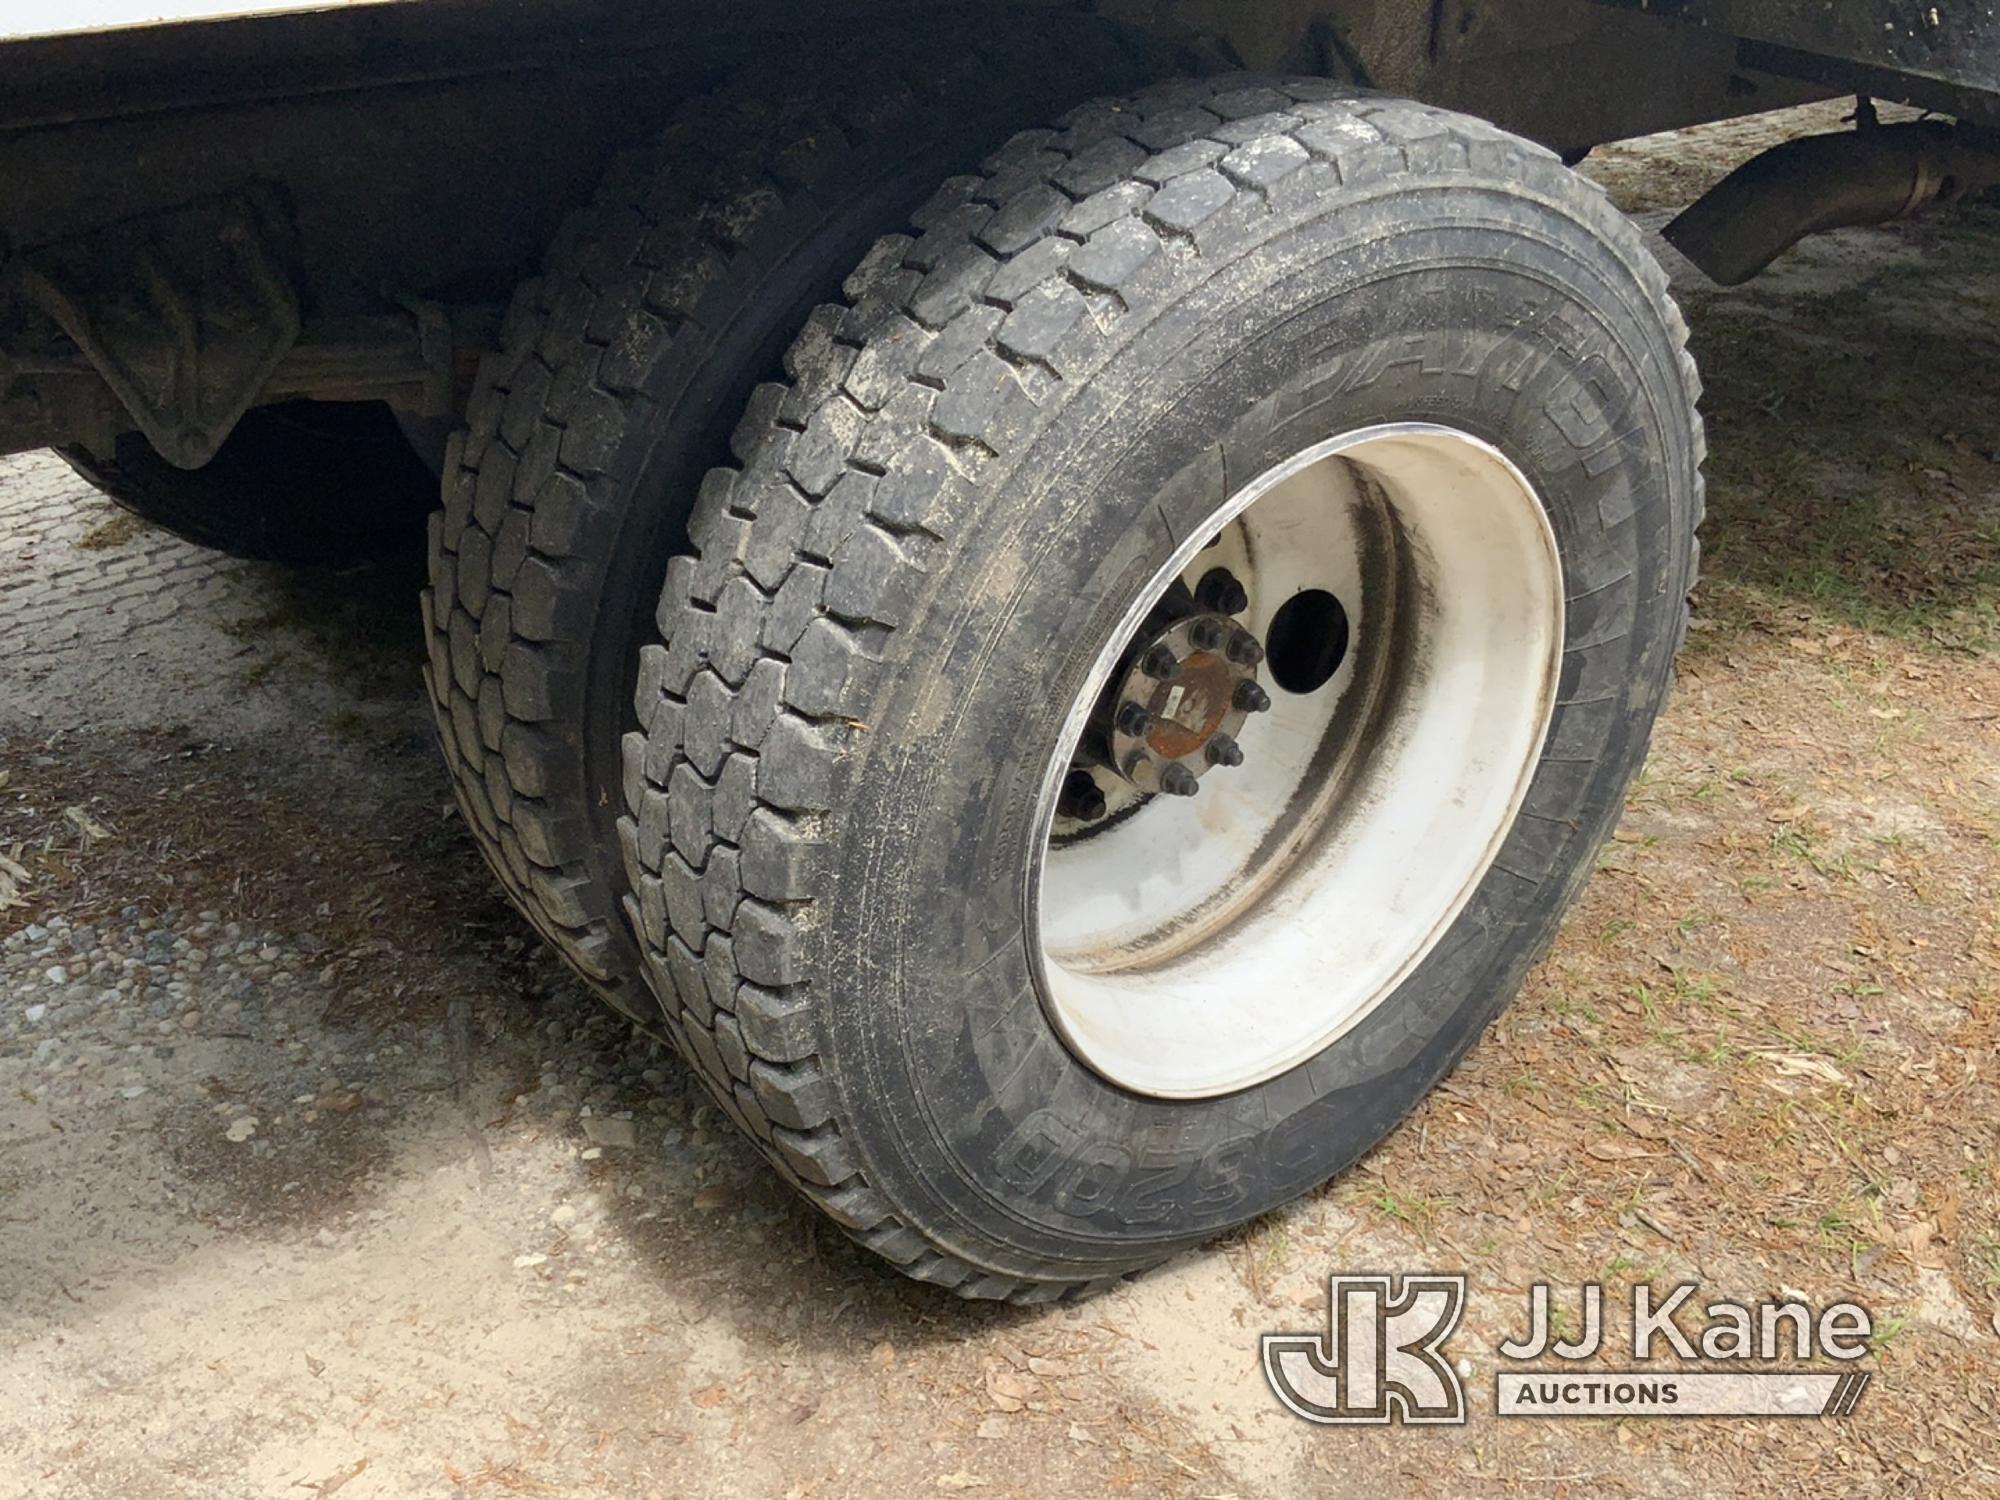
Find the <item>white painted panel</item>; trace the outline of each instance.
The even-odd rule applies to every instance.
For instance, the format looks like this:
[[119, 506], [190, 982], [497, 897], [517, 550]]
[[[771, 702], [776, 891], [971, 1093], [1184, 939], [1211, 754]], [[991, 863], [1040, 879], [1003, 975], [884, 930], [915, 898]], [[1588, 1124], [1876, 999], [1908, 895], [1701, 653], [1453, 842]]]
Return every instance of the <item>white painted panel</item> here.
[[417, 0], [0, 0], [0, 42], [53, 35], [345, 8], [363, 4], [413, 3]]

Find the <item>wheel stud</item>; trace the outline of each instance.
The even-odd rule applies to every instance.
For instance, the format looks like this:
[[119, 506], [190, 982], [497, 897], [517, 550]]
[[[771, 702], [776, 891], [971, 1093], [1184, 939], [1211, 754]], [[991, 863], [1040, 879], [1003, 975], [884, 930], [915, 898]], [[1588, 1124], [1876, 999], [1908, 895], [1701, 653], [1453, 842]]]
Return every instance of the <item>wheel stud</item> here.
[[1093, 822], [1103, 818], [1108, 810], [1105, 795], [1089, 772], [1081, 769], [1072, 769], [1066, 777], [1058, 804], [1058, 814], [1083, 822]]
[[1188, 632], [1190, 642], [1197, 650], [1212, 651], [1217, 649], [1224, 644], [1224, 627], [1221, 621], [1211, 618], [1197, 619]]
[[1135, 738], [1144, 737], [1153, 726], [1153, 716], [1141, 703], [1128, 700], [1120, 706], [1116, 719], [1116, 726], [1119, 731]]
[[1199, 781], [1195, 774], [1180, 762], [1171, 762], [1163, 768], [1159, 778], [1161, 790], [1167, 794], [1179, 797], [1191, 797], [1199, 791]]
[[1256, 713], [1267, 711], [1271, 705], [1271, 698], [1258, 683], [1246, 680], [1238, 684], [1233, 695], [1233, 702], [1236, 707], [1247, 712]]
[[1218, 732], [1209, 741], [1206, 747], [1206, 757], [1210, 765], [1232, 767], [1240, 766], [1244, 760], [1244, 753], [1232, 737]]
[[1210, 570], [1202, 577], [1195, 591], [1196, 601], [1203, 609], [1226, 615], [1237, 615], [1248, 607], [1249, 599], [1243, 586], [1228, 569], [1219, 567]]
[[1180, 675], [1181, 663], [1170, 647], [1162, 643], [1147, 651], [1139, 664], [1142, 672], [1159, 681], [1169, 681]]
[[1259, 642], [1248, 632], [1239, 630], [1230, 639], [1226, 653], [1229, 660], [1237, 665], [1253, 669], [1264, 660], [1265, 652]]

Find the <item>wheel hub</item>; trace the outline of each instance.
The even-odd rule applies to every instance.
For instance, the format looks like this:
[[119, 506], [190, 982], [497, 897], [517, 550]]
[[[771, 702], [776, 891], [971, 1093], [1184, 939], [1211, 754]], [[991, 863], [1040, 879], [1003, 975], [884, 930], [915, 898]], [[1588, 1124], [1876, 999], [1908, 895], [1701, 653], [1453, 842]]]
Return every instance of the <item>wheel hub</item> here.
[[1264, 652], [1256, 638], [1226, 615], [1205, 611], [1176, 620], [1145, 643], [1139, 657], [1113, 688], [1109, 746], [1111, 768], [1142, 792], [1194, 796], [1201, 777], [1218, 767], [1240, 766], [1244, 755], [1235, 738], [1250, 713], [1265, 710], [1271, 702], [1257, 679]]
[[1212, 568], [1192, 590], [1180, 584], [1162, 598], [1123, 656], [1122, 664], [1100, 697], [1061, 794], [1061, 814], [1083, 824], [1105, 818], [1109, 804], [1105, 792], [1121, 783], [1145, 796], [1195, 796], [1202, 778], [1215, 769], [1241, 767], [1245, 755], [1236, 738], [1250, 715], [1268, 710], [1272, 701], [1258, 678], [1266, 654], [1263, 644], [1234, 617], [1249, 608], [1248, 592], [1227, 568]]

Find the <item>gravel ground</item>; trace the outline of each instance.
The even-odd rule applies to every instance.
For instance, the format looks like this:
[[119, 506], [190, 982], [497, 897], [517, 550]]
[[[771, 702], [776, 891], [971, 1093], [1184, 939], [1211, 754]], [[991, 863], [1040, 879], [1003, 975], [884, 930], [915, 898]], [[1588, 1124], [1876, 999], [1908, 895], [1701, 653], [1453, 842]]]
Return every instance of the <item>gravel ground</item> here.
[[[0, 1493], [60, 1497], [625, 1495], [1270, 1494], [1387, 1488], [1406, 1494], [2000, 1493], [2000, 1203], [1994, 1185], [2000, 889], [2000, 396], [1990, 377], [2000, 212], [1829, 237], [1744, 291], [1719, 295], [1678, 264], [1708, 378], [1716, 454], [1708, 584], [1674, 705], [1601, 874], [1524, 996], [1464, 1068], [1371, 1160], [1299, 1206], [1085, 1306], [1023, 1311], [963, 1305], [895, 1279], [790, 1199], [662, 1051], [587, 998], [494, 894], [449, 804], [414, 676], [421, 649], [406, 575], [299, 576], [210, 557], [135, 526], [46, 455], [0, 460], [0, 997]], [[1793, 1286], [1880, 1310], [1870, 1397], [1845, 1424], [1498, 1423], [1487, 1416], [1492, 1341], [1512, 1328], [1527, 1281], [1689, 1277], [1736, 1296]], [[1313, 1432], [1279, 1411], [1254, 1371], [1259, 1330], [1310, 1326], [1329, 1270], [1468, 1268], [1478, 1293], [1458, 1344], [1473, 1362], [1473, 1425], [1440, 1432]], [[1601, 152], [1594, 168], [1647, 224], [1797, 120], [1696, 131]]]

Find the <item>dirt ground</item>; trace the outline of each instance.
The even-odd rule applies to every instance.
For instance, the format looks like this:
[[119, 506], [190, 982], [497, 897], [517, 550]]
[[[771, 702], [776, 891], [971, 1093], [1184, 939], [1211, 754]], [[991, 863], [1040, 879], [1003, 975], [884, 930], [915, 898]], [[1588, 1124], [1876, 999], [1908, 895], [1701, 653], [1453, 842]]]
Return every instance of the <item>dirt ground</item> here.
[[[132, 525], [46, 455], [0, 462], [0, 984], [0, 1419], [0, 1494], [57, 1497], [919, 1496], [1400, 1494], [1429, 1495], [2000, 1493], [2000, 377], [2000, 209], [1819, 240], [1746, 289], [1719, 293], [1670, 255], [1706, 378], [1713, 457], [1706, 579], [1676, 692], [1622, 826], [1554, 950], [1470, 1061], [1366, 1163], [1295, 1207], [1083, 1306], [1021, 1311], [963, 1304], [893, 1277], [792, 1201], [672, 1062], [586, 999], [495, 896], [450, 806], [421, 705], [410, 580], [390, 573], [306, 578], [211, 558]], [[1871, 1388], [1851, 1419], [1795, 1422], [1503, 1421], [1492, 1416], [1494, 1342], [1517, 1329], [1526, 1285], [1594, 1280], [1862, 1302], [1876, 1312]], [[1281, 1411], [1256, 1372], [1258, 1332], [1315, 1327], [1332, 1270], [1466, 1270], [1475, 1296], [1451, 1350], [1470, 1360], [1470, 1425], [1430, 1430], [1314, 1430]], [[1603, 151], [1592, 169], [1649, 225], [1772, 136], [1766, 121]]]

